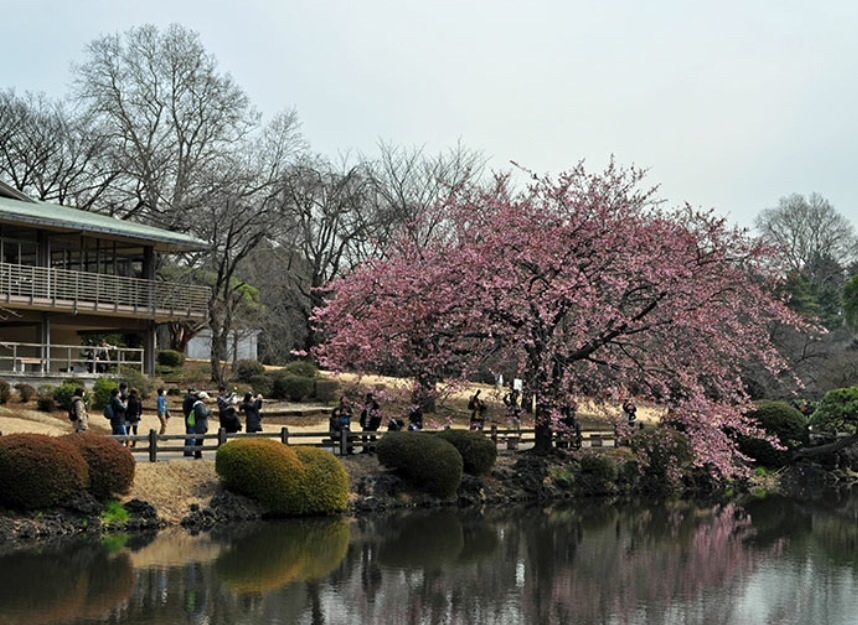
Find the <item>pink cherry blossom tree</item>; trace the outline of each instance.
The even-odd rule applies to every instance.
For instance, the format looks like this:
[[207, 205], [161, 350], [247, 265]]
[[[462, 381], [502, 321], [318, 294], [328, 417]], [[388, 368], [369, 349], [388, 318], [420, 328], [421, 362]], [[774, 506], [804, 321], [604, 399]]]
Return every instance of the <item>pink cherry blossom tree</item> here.
[[779, 269], [770, 250], [709, 212], [664, 208], [652, 189], [642, 188], [643, 172], [610, 164], [603, 173], [589, 174], [581, 164], [554, 179], [535, 177], [528, 191], [514, 195], [504, 178], [490, 191], [475, 192], [435, 211], [443, 212], [446, 228], [423, 248], [400, 239], [383, 260], [371, 261], [330, 285], [331, 297], [314, 317], [325, 339], [316, 353], [325, 366], [363, 370], [391, 369], [412, 376], [428, 389], [438, 380], [468, 379], [488, 356], [499, 353], [517, 364], [517, 372], [537, 398], [537, 449], [550, 447], [552, 427], [564, 406], [582, 397], [616, 401], [619, 388], [669, 407], [668, 421], [688, 434], [699, 464], [725, 476], [741, 470], [732, 436], [755, 431], [743, 415], [750, 404], [739, 374], [743, 363], [756, 362], [781, 375], [788, 368], [768, 338], [772, 322], [800, 327], [801, 321], [771, 294]]

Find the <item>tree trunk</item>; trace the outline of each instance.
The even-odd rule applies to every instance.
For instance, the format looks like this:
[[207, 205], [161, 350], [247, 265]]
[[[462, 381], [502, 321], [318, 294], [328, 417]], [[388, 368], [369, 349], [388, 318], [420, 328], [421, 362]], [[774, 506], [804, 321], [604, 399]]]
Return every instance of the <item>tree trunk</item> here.
[[797, 450], [792, 455], [793, 460], [818, 456], [833, 453], [850, 446], [858, 442], [858, 433], [850, 436], [825, 444], [812, 447], [808, 447]]
[[553, 446], [553, 433], [550, 412], [550, 408], [542, 404], [537, 400], [536, 414], [535, 419], [535, 438], [534, 451], [537, 453], [546, 453], [550, 452]]

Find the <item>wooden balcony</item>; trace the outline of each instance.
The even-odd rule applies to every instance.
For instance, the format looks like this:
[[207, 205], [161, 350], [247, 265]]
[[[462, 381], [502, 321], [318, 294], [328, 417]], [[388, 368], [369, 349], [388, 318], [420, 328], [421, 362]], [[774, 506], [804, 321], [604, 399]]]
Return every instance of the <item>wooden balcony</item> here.
[[187, 318], [202, 319], [206, 317], [210, 290], [205, 287], [110, 275], [14, 264], [0, 263], [0, 303], [12, 308], [23, 307], [40, 310], [59, 310], [81, 313], [107, 314], [112, 316], [141, 317], [162, 321]]

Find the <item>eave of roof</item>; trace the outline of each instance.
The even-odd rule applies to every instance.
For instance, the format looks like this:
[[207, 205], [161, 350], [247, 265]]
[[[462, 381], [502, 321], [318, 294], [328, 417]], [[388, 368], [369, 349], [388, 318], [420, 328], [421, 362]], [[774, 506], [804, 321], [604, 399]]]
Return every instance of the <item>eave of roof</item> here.
[[0, 222], [37, 227], [66, 232], [77, 232], [102, 236], [152, 246], [159, 251], [195, 251], [207, 249], [208, 245], [205, 241], [191, 236], [167, 230], [65, 206], [31, 200], [25, 201], [0, 195]]

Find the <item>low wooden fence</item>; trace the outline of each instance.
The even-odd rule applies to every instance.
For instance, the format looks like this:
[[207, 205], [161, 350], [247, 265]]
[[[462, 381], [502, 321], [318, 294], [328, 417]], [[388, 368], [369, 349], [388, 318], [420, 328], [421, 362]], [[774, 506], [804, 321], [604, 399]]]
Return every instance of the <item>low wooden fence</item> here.
[[[285, 444], [310, 445], [325, 448], [339, 455], [347, 455], [357, 449], [361, 450], [368, 449], [387, 433], [382, 431], [342, 431], [338, 439], [333, 440], [328, 431], [300, 432], [290, 432], [288, 427], [283, 427], [278, 431], [251, 433], [228, 433], [222, 428], [211, 434], [171, 434], [159, 435], [155, 429], [144, 435], [114, 435], [115, 440], [125, 443], [134, 443], [130, 450], [136, 454], [147, 454], [150, 462], [156, 462], [159, 456], [170, 452], [188, 454], [200, 451], [213, 451], [229, 440], [244, 438], [274, 438]], [[615, 433], [611, 430], [583, 431], [569, 437], [555, 433], [555, 445], [562, 448], [576, 449], [586, 447], [616, 446]], [[509, 450], [516, 450], [535, 442], [535, 429], [500, 429], [492, 425], [492, 429], [482, 432], [498, 446], [504, 446]], [[423, 430], [423, 432], [437, 432], [441, 430]], [[195, 445], [186, 445], [192, 439]], [[196, 445], [202, 439], [202, 445]]]

